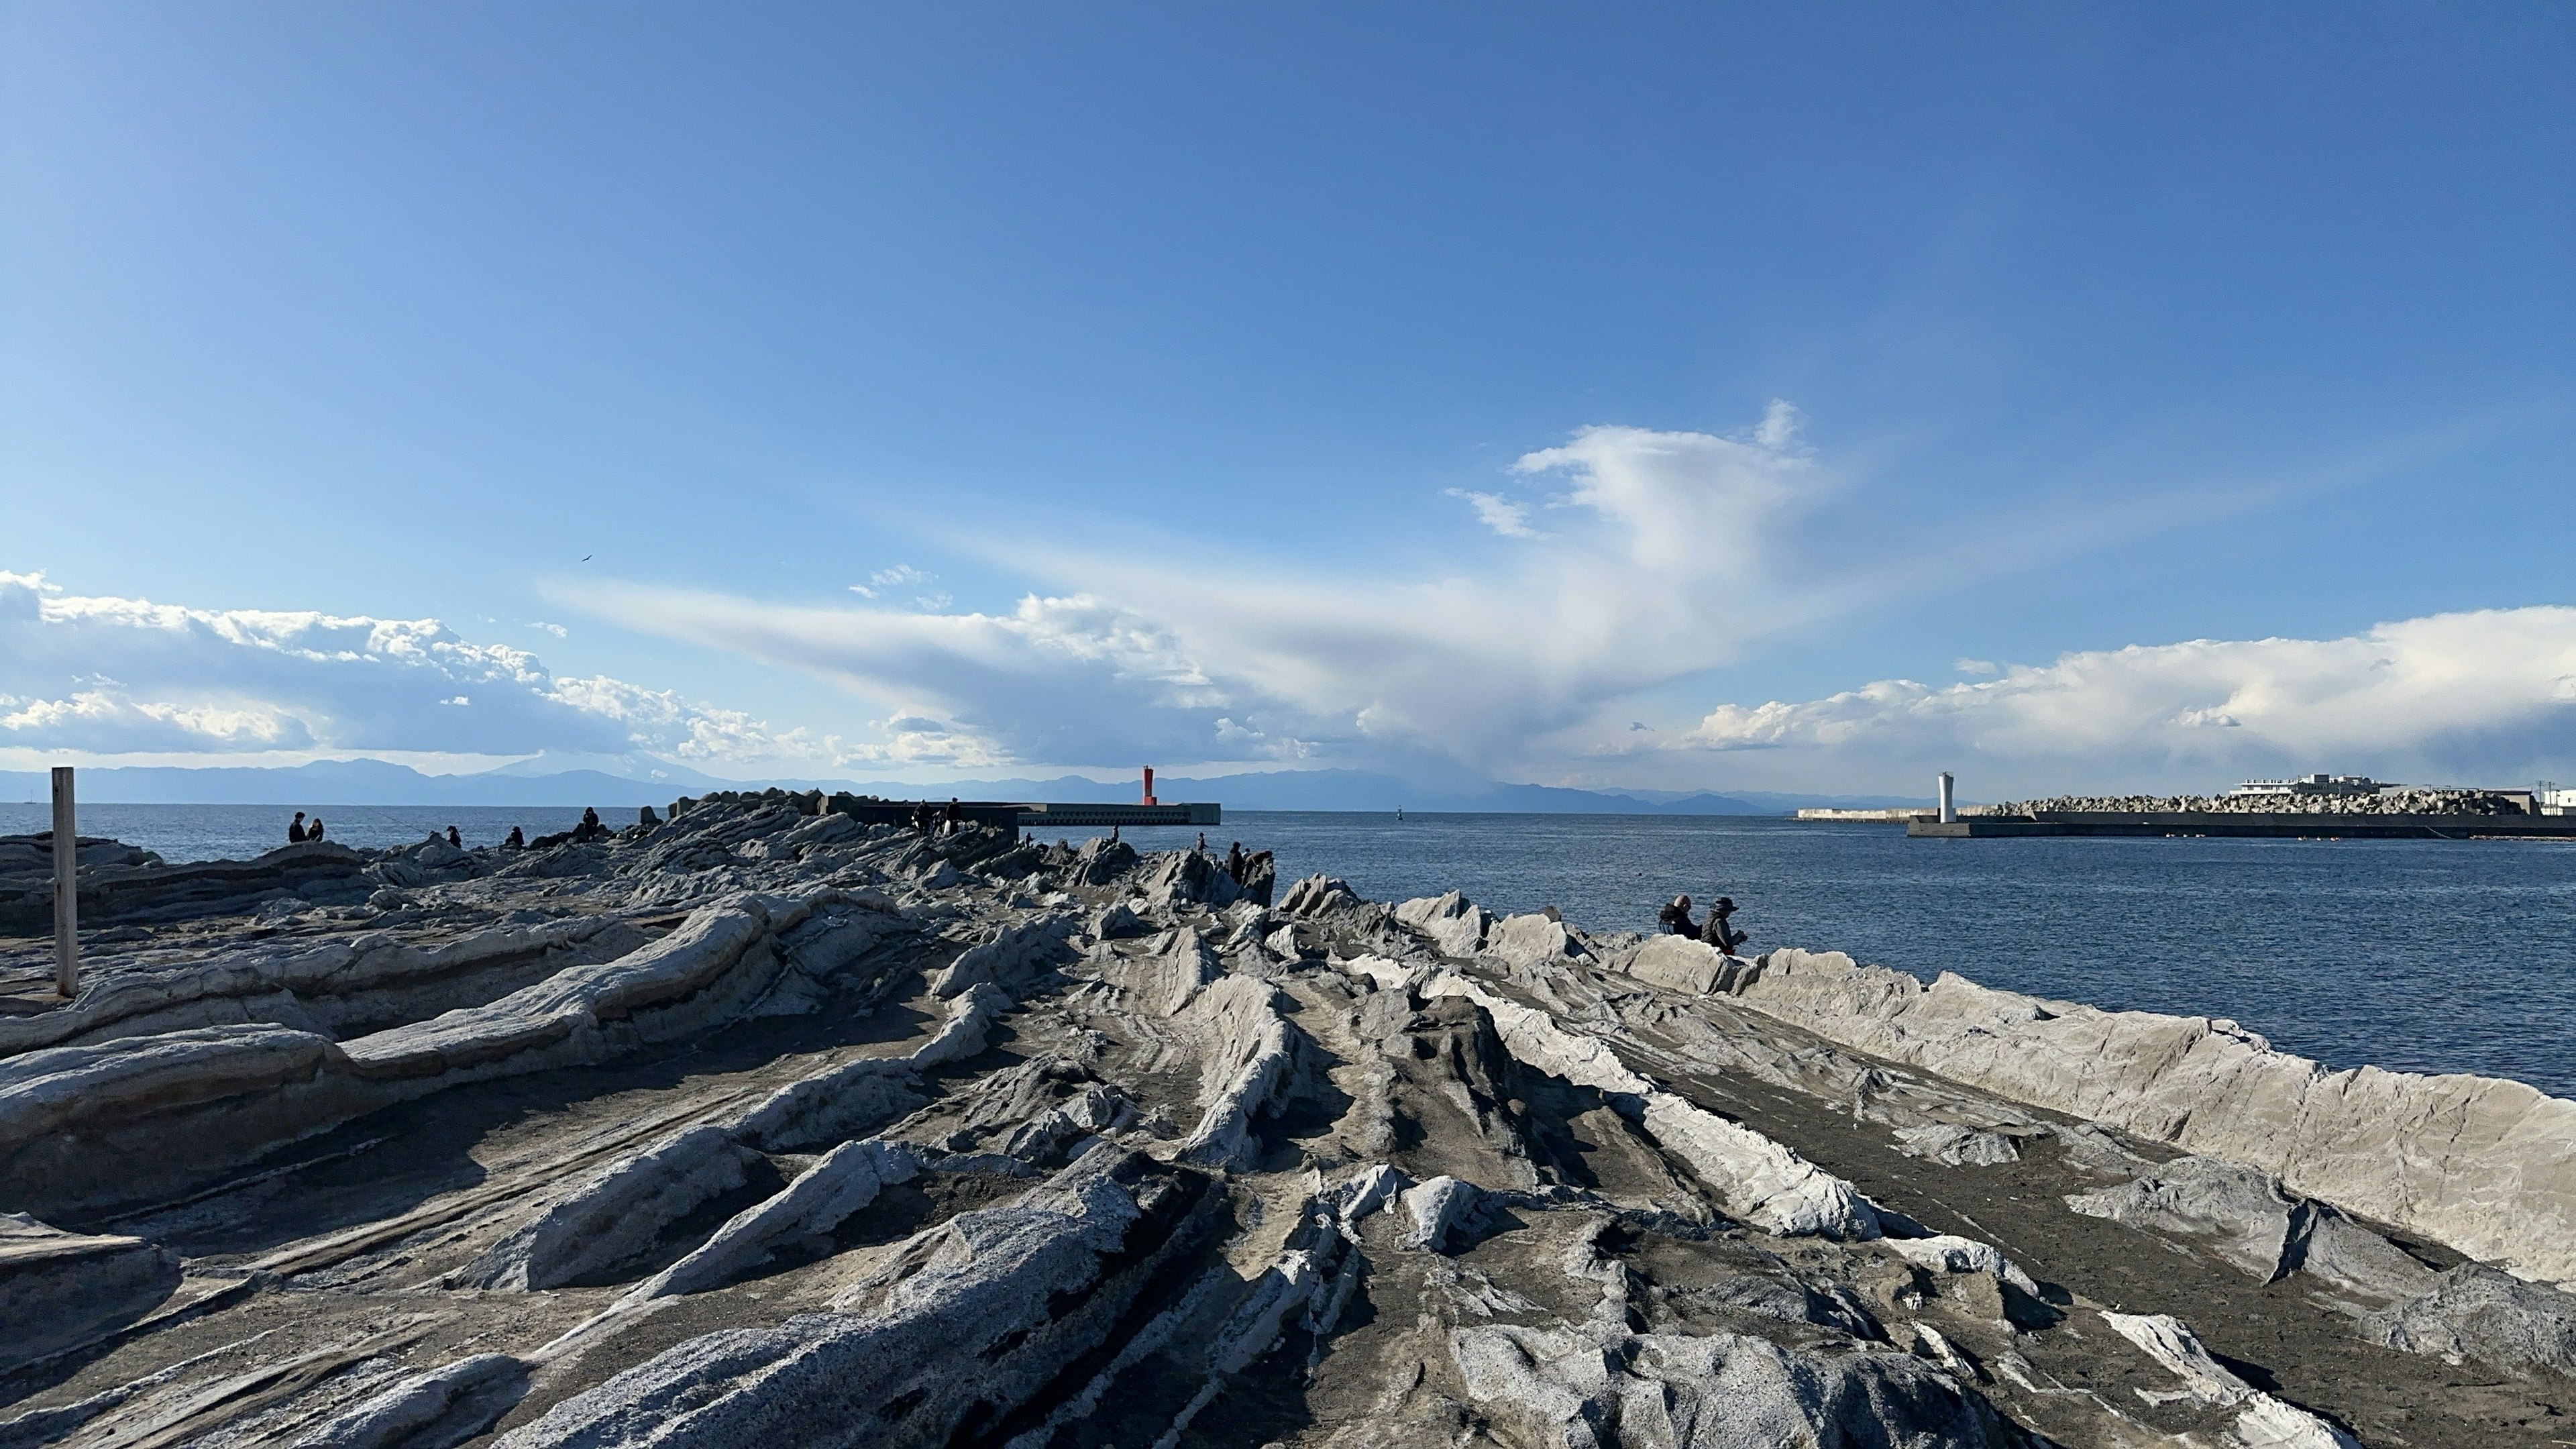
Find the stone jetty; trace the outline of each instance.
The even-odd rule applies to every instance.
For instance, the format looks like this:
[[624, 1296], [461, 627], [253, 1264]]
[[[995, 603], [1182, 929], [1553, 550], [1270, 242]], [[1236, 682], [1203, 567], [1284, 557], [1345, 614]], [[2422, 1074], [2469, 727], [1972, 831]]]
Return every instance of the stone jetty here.
[[[78, 844], [112, 906], [85, 945], [82, 994], [40, 1008], [46, 942], [1, 936], [0, 1281], [0, 1449], [22, 1446], [1106, 1446], [2482, 1446], [2565, 1442], [2576, 1411], [2576, 1106], [2509, 1081], [2322, 1068], [2232, 1022], [2108, 1012], [1793, 949], [1753, 958], [1445, 897], [1380, 903], [1332, 877], [1236, 879], [1212, 856], [1033, 841], [971, 821], [926, 835], [777, 793], [707, 797], [668, 818], [522, 850], [301, 846], [252, 861], [173, 866], [109, 841]], [[0, 840], [0, 909], [32, 916], [51, 845]]]

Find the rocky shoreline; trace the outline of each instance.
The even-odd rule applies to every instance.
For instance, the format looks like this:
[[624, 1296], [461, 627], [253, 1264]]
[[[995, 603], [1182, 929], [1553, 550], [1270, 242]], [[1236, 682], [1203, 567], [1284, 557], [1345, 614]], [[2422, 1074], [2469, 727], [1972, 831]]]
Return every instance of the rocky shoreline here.
[[[1235, 880], [1210, 856], [1029, 842], [973, 824], [928, 837], [777, 792], [696, 800], [664, 822], [523, 851], [293, 846], [255, 861], [169, 867], [113, 842], [80, 843], [104, 890], [77, 1001], [33, 1010], [45, 942], [0, 937], [0, 1174], [0, 1445], [1360, 1445], [2541, 1445], [2576, 1437], [2576, 1106], [2511, 1081], [2320, 1069], [2230, 1022], [2105, 1012], [1788, 949], [1754, 959], [1444, 898], [1372, 903], [1332, 878]], [[0, 930], [40, 899], [38, 841], [0, 842]]]

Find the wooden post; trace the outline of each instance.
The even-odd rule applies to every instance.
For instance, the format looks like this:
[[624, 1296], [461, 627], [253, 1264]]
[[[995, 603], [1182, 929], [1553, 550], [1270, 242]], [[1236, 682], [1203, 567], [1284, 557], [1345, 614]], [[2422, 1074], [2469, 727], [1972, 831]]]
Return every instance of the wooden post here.
[[77, 912], [77, 833], [73, 767], [53, 767], [51, 774], [52, 792], [56, 987], [58, 995], [68, 999], [76, 994], [78, 971]]

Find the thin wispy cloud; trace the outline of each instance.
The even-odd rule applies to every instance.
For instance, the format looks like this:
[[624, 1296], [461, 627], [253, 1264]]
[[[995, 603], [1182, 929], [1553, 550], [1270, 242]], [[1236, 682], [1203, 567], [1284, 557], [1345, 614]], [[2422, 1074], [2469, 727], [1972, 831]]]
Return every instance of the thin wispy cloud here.
[[848, 585], [848, 591], [869, 599], [881, 598], [887, 591], [928, 583], [935, 577], [905, 562], [872, 573], [866, 583]]
[[1528, 525], [1529, 505], [1508, 499], [1498, 494], [1458, 488], [1445, 489], [1446, 495], [1468, 501], [1473, 507], [1480, 522], [1499, 535], [1512, 538], [1533, 539], [1541, 536]]
[[[73, 594], [33, 575], [0, 574], [0, 750], [221, 756], [363, 751], [478, 756], [650, 754], [733, 775], [1169, 764], [1420, 766], [1520, 779], [1814, 788], [1819, 780], [1880, 789], [1933, 767], [1971, 765], [2011, 778], [2205, 785], [2212, 773], [2336, 767], [2447, 777], [2567, 769], [2576, 632], [2567, 609], [2510, 610], [2399, 621], [2346, 640], [2205, 641], [2083, 653], [2032, 666], [1962, 656], [1949, 686], [1886, 679], [1807, 702], [1725, 703], [1694, 719], [1657, 716], [1654, 692], [1742, 658], [1782, 631], [1866, 605], [1885, 578], [1852, 585], [1835, 568], [1842, 482], [1800, 439], [1796, 409], [1780, 402], [1733, 435], [1596, 426], [1508, 465], [1518, 497], [1456, 490], [1500, 536], [1524, 540], [1544, 505], [1546, 547], [1447, 551], [1440, 572], [1401, 573], [1361, 551], [1293, 565], [1206, 549], [1079, 548], [1019, 543], [1000, 553], [1047, 582], [1004, 609], [958, 609], [927, 571], [902, 563], [870, 572], [854, 603], [794, 602], [589, 575], [546, 586], [557, 603], [640, 634], [712, 648], [842, 685], [856, 706], [828, 729], [771, 721], [680, 693], [610, 678], [558, 677], [531, 651], [464, 638], [441, 622], [199, 607]], [[2024, 521], [2031, 538], [2104, 534], [2092, 516]]]
[[[1516, 460], [1514, 475], [1557, 490], [1552, 547], [1495, 561], [1489, 574], [1395, 580], [1236, 559], [1182, 562], [1125, 552], [1037, 555], [1032, 565], [1076, 585], [1061, 594], [1031, 593], [1006, 615], [794, 605], [638, 583], [561, 583], [553, 593], [563, 604], [638, 631], [726, 649], [831, 678], [872, 699], [910, 701], [1007, 759], [1065, 765], [1118, 765], [1149, 751], [1191, 761], [1306, 757], [1318, 751], [1428, 753], [1480, 770], [1524, 768], [1552, 733], [1584, 724], [1625, 695], [1727, 662], [1771, 626], [1778, 591], [1765, 590], [1788, 526], [1832, 481], [1797, 442], [1795, 410], [1776, 403], [1760, 425], [1737, 436], [1600, 427]], [[1518, 507], [1493, 494], [1488, 526], [1529, 531]]]

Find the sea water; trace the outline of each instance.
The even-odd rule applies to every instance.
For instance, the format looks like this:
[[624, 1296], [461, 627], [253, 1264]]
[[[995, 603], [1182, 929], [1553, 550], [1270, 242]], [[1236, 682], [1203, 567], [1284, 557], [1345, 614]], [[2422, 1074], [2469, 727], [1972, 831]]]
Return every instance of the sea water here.
[[[1752, 952], [1788, 945], [1837, 950], [1928, 978], [1948, 969], [1990, 985], [2112, 1008], [2232, 1018], [2287, 1050], [2333, 1065], [2512, 1076], [2564, 1097], [2576, 1088], [2576, 843], [2551, 841], [2338, 841], [2159, 839], [1909, 840], [1900, 827], [1745, 817], [1454, 815], [1235, 812], [1207, 840], [1275, 851], [1281, 884], [1317, 871], [1339, 876], [1367, 898], [1394, 901], [1456, 889], [1497, 913], [1557, 906], [1571, 922], [1595, 930], [1652, 930], [1659, 906], [1686, 891], [1700, 912], [1719, 893], [1733, 897]], [[92, 805], [81, 809], [82, 833], [114, 836], [176, 860], [251, 856], [282, 842], [290, 810], [257, 806]], [[530, 837], [571, 827], [577, 808], [321, 807], [332, 838], [368, 847], [405, 843], [453, 822], [470, 845], [496, 842], [515, 823]], [[47, 829], [46, 806], [0, 804], [0, 833]], [[1127, 830], [1140, 850], [1193, 844], [1196, 830]]]
[[[1341, 877], [1366, 898], [1395, 901], [1457, 888], [1496, 913], [1557, 906], [1570, 922], [1592, 929], [1652, 931], [1662, 903], [1687, 892], [1698, 914], [1719, 894], [1733, 898], [1749, 954], [1781, 946], [1835, 949], [1927, 979], [1949, 970], [1988, 985], [2110, 1008], [2231, 1018], [2282, 1048], [2332, 1065], [2507, 1076], [2576, 1098], [2576, 842], [2143, 839], [1908, 839], [1901, 826], [1740, 817], [1283, 814], [1242, 812], [1208, 835], [1211, 848], [1274, 849], [1281, 883], [1320, 870]], [[1125, 831], [1141, 850], [1191, 843], [1196, 831]]]

